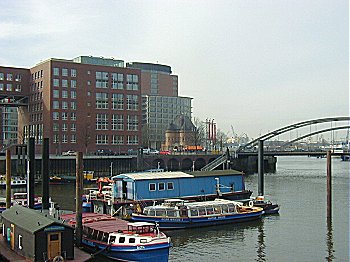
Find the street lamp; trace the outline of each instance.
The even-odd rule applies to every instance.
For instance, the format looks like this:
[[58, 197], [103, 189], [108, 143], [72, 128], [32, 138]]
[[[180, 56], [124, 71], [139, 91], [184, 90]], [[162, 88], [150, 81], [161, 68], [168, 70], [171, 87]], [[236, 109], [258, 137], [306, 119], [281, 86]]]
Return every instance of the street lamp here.
[[110, 175], [112, 178], [113, 174], [113, 162], [111, 162], [110, 167]]

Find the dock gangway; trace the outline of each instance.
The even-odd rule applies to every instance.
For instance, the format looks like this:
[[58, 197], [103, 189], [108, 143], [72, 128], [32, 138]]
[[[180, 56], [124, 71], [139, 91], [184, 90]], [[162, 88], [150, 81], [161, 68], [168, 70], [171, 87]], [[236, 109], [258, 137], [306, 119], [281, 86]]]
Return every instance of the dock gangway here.
[[225, 163], [228, 159], [228, 153], [227, 155], [226, 153], [222, 155], [217, 158], [213, 161], [209, 163], [205, 166], [202, 169], [201, 167], [201, 171], [211, 171], [218, 167], [219, 166]]

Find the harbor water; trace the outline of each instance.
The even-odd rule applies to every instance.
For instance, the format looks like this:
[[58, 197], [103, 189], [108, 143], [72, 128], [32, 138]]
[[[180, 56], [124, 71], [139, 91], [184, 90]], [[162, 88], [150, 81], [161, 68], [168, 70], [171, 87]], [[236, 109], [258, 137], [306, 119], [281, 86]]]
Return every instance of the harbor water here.
[[[349, 162], [344, 162], [337, 158], [332, 158], [332, 220], [327, 223], [326, 212], [326, 158], [295, 157], [278, 157], [276, 173], [265, 174], [265, 196], [273, 202], [277, 202], [281, 206], [280, 215], [265, 216], [261, 221], [203, 228], [173, 231], [166, 232], [172, 239], [173, 246], [170, 251], [169, 261], [198, 261], [202, 262], [211, 261], [314, 261], [349, 261]], [[50, 185], [50, 193], [53, 200], [63, 209], [74, 209], [75, 185]], [[257, 192], [257, 174], [245, 176], [246, 188], [253, 191], [254, 196]], [[5, 190], [1, 189], [0, 195], [5, 197]], [[40, 195], [40, 187], [36, 187], [36, 193]], [[108, 260], [96, 257], [95, 261]]]

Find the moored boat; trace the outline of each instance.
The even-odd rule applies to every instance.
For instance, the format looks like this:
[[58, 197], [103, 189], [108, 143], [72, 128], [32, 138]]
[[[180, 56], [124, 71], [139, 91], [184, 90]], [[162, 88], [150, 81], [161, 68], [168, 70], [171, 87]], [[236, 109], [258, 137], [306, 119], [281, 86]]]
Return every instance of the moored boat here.
[[[92, 213], [83, 213], [83, 219], [82, 223], [83, 227], [82, 243], [89, 249], [99, 253], [111, 259], [114, 259], [120, 261], [142, 261], [146, 262], [163, 261], [168, 261], [169, 251], [171, 245], [170, 240], [163, 232], [160, 232], [158, 227], [154, 224], [141, 222], [131, 223], [108, 215]], [[70, 225], [75, 226], [75, 214], [63, 214], [60, 218]]]
[[256, 198], [252, 200], [254, 206], [263, 208], [264, 212], [264, 214], [268, 215], [269, 214], [275, 214], [279, 213], [280, 206], [277, 204], [275, 204], [268, 200], [267, 199], [266, 201], [264, 196], [257, 196]]
[[[27, 205], [27, 193], [14, 193], [13, 197], [11, 199], [11, 206], [16, 205], [28, 206]], [[34, 200], [34, 209], [41, 209], [42, 207], [42, 197], [35, 197]], [[6, 209], [6, 198], [2, 197], [0, 197], [0, 213]]]
[[249, 221], [261, 218], [263, 213], [263, 209], [259, 207], [244, 206], [242, 203], [230, 200], [218, 199], [212, 201], [198, 202], [186, 202], [180, 199], [170, 199], [159, 205], [149, 206], [144, 208], [143, 213], [139, 214], [133, 213], [131, 219], [134, 221], [141, 221], [157, 223], [161, 229], [179, 229], [208, 226], [233, 223]]
[[[25, 187], [27, 184], [27, 182], [25, 178], [17, 177], [11, 177], [11, 187]], [[6, 186], [6, 176], [4, 175], [0, 175], [0, 188], [5, 188]]]

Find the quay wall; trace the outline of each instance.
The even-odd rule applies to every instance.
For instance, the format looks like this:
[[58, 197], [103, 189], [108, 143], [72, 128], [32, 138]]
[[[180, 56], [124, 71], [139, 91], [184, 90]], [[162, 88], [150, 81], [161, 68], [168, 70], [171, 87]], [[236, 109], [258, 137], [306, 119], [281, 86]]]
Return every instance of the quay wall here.
[[[83, 161], [84, 171], [94, 171], [95, 176], [110, 176], [119, 174], [144, 170], [161, 168], [168, 171], [185, 171], [200, 170], [202, 167], [216, 159], [220, 155], [194, 155], [168, 155], [164, 156], [160, 155], [144, 156], [141, 159], [136, 156], [84, 156]], [[50, 156], [50, 161], [49, 168], [51, 177], [55, 175], [75, 176], [76, 160], [75, 156]], [[258, 156], [242, 156], [238, 158], [231, 158], [229, 164], [229, 168], [249, 174], [257, 173], [258, 167]], [[12, 170], [12, 175], [25, 176], [26, 172], [26, 161], [16, 158], [14, 155], [11, 162]], [[277, 158], [273, 156], [264, 156], [264, 172], [268, 173], [276, 171]], [[35, 164], [35, 173], [38, 178], [41, 174], [41, 156], [36, 155]], [[0, 174], [6, 174], [6, 163], [5, 158], [0, 157]], [[223, 169], [223, 166], [220, 166], [216, 169]], [[227, 163], [224, 168], [227, 169]]]

